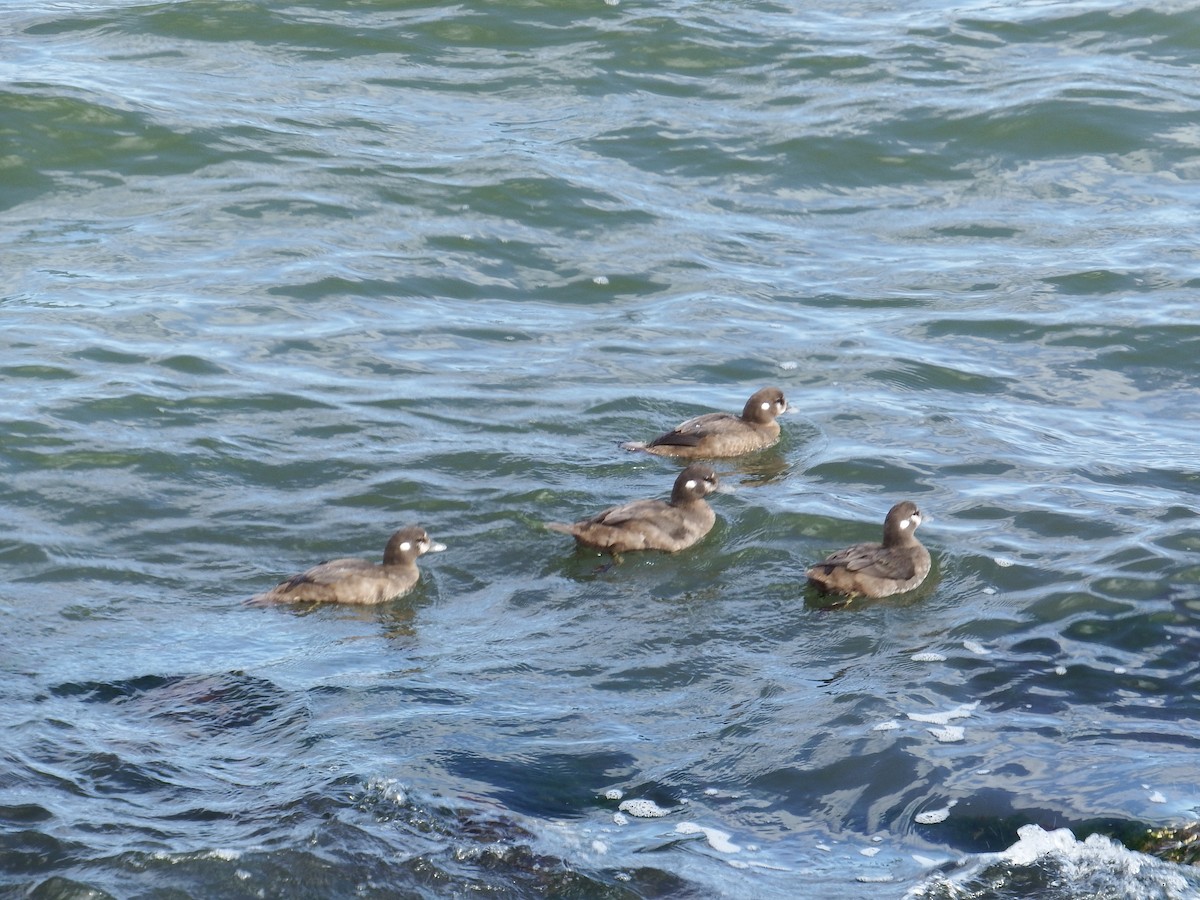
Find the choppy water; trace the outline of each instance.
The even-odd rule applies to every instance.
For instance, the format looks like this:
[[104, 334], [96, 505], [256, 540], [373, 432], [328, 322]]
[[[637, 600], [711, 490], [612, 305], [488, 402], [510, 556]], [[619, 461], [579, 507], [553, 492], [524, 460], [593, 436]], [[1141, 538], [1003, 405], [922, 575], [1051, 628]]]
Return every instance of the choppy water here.
[[[179, 2], [6, 3], [0, 22], [0, 504], [8, 524], [0, 544], [0, 894], [43, 897], [609, 896], [614, 897], [1198, 897], [1200, 873], [1147, 836], [1200, 819], [1200, 475], [1196, 464], [1200, 173], [1200, 13], [1186, 3], [631, 3]], [[796, 406], [779, 449], [718, 467], [738, 493], [714, 498], [720, 523], [703, 545], [677, 556], [630, 557], [612, 568], [539, 524], [668, 490], [678, 466], [616, 449], [702, 411], [739, 408], [752, 389], [779, 383]], [[417, 521], [446, 544], [413, 595], [379, 609], [251, 609], [240, 601], [321, 558], [378, 554], [393, 528]], [[802, 586], [803, 566], [835, 546], [876, 537], [888, 505], [908, 496], [934, 517], [921, 531], [936, 560], [933, 580], [912, 598], [826, 610]]]

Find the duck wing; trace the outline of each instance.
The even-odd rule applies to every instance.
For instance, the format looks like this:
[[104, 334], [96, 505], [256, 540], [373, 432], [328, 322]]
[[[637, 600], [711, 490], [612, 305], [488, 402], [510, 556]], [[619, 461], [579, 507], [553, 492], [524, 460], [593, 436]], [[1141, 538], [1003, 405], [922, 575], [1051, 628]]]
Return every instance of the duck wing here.
[[917, 573], [912, 559], [910, 555], [894, 553], [876, 543], [864, 543], [851, 546], [834, 553], [817, 565], [821, 567], [839, 567], [849, 571], [876, 578], [904, 581], [911, 578]]
[[715, 517], [707, 506], [699, 514], [674, 507], [661, 500], [653, 499], [636, 501], [607, 509], [589, 519], [569, 525], [548, 524], [550, 528], [573, 535], [579, 542], [600, 549], [616, 552], [640, 550], [659, 550], [672, 552], [686, 548], [704, 536], [712, 527]]
[[613, 528], [626, 528], [639, 523], [657, 520], [676, 512], [667, 502], [657, 499], [645, 499], [631, 502], [606, 509], [587, 520], [587, 524], [595, 524]]
[[354, 558], [341, 558], [323, 562], [298, 575], [294, 576], [281, 584], [300, 586], [306, 584], [322, 585], [340, 582], [350, 575], [362, 575], [374, 570], [380, 570], [379, 566], [367, 560]]
[[653, 439], [647, 446], [697, 446], [703, 438], [709, 435], [729, 431], [736, 423], [743, 424], [740, 418], [727, 413], [718, 413], [705, 414], [685, 421], [674, 429]]
[[324, 562], [281, 582], [277, 586], [253, 599], [259, 602], [302, 601], [337, 602], [340, 588], [348, 578], [372, 577], [372, 572], [381, 572], [381, 568], [366, 560], [351, 558], [342, 558]]

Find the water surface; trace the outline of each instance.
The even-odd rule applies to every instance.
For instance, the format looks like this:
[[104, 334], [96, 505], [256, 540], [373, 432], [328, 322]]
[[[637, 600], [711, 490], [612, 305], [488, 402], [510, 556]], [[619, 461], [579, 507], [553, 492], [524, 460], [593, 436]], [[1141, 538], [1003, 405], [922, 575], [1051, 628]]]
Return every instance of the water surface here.
[[[1200, 894], [1192, 857], [1166, 849], [1197, 822], [1200, 541], [1195, 454], [1200, 265], [1192, 231], [1200, 194], [1196, 128], [1200, 17], [1185, 4], [470, 3], [466, 4], [218, 2], [9, 4], [0, 29], [0, 382], [0, 499], [10, 524], [0, 549], [1, 886], [16, 897], [575, 896], [644, 897], [1191, 897]], [[541, 526], [669, 490], [677, 464], [617, 449], [705, 410], [737, 410], [763, 384], [780, 384], [794, 403], [778, 448], [717, 467], [737, 493], [713, 498], [720, 522], [701, 546], [675, 556], [630, 554], [617, 566]], [[379, 555], [393, 529], [415, 522], [446, 544], [411, 595], [376, 609], [247, 609], [242, 600], [322, 558]], [[803, 567], [839, 545], [876, 538], [888, 506], [907, 497], [921, 504], [936, 570], [921, 591], [888, 602], [831, 608], [802, 584]]]

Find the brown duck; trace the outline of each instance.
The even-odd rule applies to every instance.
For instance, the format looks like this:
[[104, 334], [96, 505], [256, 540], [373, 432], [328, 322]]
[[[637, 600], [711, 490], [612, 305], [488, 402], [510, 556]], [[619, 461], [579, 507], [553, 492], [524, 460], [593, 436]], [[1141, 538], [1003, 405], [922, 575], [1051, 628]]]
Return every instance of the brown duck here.
[[807, 579], [824, 592], [879, 598], [912, 590], [921, 584], [931, 570], [930, 552], [916, 539], [915, 532], [922, 520], [921, 512], [912, 501], [904, 501], [893, 506], [886, 517], [882, 543], [860, 543], [835, 552], [806, 571]]
[[766, 387], [756, 392], [748, 399], [740, 416], [725, 412], [709, 413], [690, 419], [647, 443], [630, 441], [621, 445], [627, 450], [642, 450], [656, 455], [680, 458], [714, 458], [735, 456], [767, 448], [775, 444], [780, 437], [780, 427], [775, 418], [787, 410], [788, 404], [783, 392], [778, 387]]
[[609, 508], [590, 518], [571, 524], [547, 523], [547, 528], [573, 536], [579, 544], [614, 553], [638, 550], [657, 550], [673, 552], [692, 546], [707, 534], [715, 524], [715, 514], [704, 498], [719, 489], [718, 478], [711, 467], [702, 463], [692, 463], [680, 473], [675, 482], [670, 500], [644, 499]]
[[325, 602], [362, 605], [383, 603], [407, 592], [417, 583], [419, 576], [416, 559], [425, 553], [446, 550], [445, 545], [434, 542], [421, 527], [407, 527], [394, 532], [385, 549], [383, 565], [377, 565], [365, 559], [341, 558], [324, 562], [284, 581], [271, 590], [257, 595], [247, 602], [257, 605], [288, 602]]

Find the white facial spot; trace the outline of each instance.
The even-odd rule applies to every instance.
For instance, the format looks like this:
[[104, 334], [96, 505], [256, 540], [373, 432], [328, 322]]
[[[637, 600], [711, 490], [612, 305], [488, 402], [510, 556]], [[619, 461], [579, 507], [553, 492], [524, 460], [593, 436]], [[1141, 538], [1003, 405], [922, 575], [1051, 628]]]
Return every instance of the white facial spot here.
[[911, 518], [906, 518], [900, 521], [899, 526], [901, 530], [906, 530], [910, 526], [911, 522]]
[[761, 404], [761, 408], [765, 411], [770, 409], [772, 404], [769, 402], [764, 402]]
[[689, 491], [695, 488], [697, 483], [694, 479], [687, 481], [685, 486]]
[[401, 543], [400, 548], [402, 552], [408, 552], [412, 546], [410, 542], [406, 541]]

